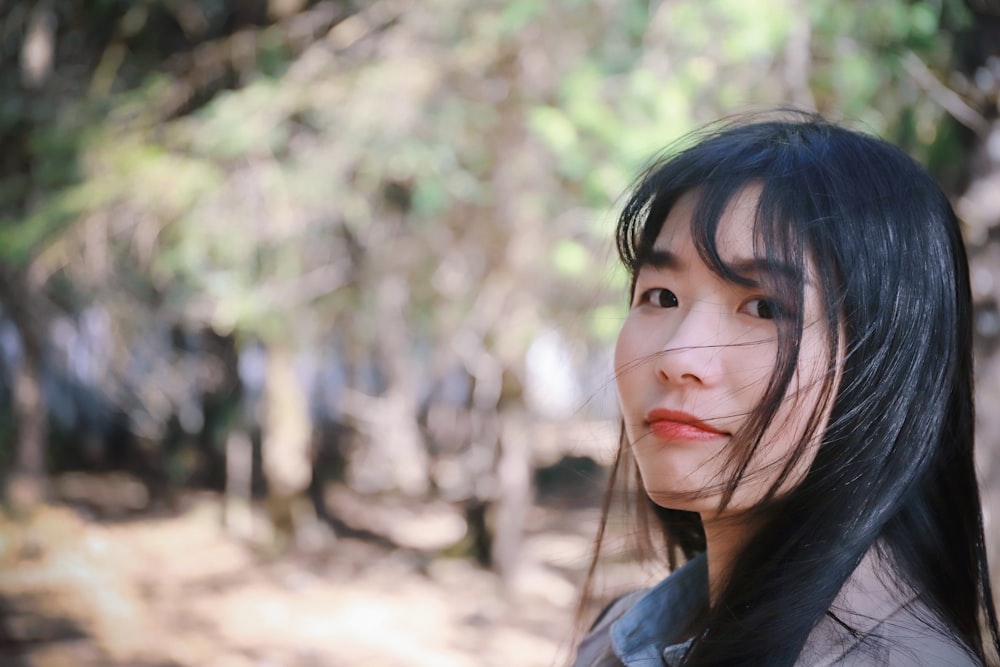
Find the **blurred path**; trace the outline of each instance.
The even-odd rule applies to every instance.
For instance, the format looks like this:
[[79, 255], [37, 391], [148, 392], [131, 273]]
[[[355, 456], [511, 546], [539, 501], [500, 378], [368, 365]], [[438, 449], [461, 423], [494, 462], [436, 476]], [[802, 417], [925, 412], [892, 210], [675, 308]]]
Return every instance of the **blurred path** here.
[[[0, 638], [0, 665], [36, 667], [105, 665], [259, 667], [282, 666], [384, 666], [406, 664], [415, 667], [509, 666], [544, 667], [559, 663], [570, 635], [576, 583], [586, 562], [596, 511], [533, 507], [529, 520], [522, 567], [506, 589], [497, 577], [463, 559], [445, 557], [415, 548], [393, 548], [353, 538], [332, 538], [275, 559], [266, 559], [220, 531], [220, 499], [201, 495], [180, 516], [105, 524], [86, 520], [67, 508], [48, 508], [27, 528], [5, 524], [0, 552], [0, 594], [3, 629]], [[436, 523], [414, 507], [343, 496], [341, 502], [367, 506], [387, 525], [393, 525], [400, 542], [426, 539]]]

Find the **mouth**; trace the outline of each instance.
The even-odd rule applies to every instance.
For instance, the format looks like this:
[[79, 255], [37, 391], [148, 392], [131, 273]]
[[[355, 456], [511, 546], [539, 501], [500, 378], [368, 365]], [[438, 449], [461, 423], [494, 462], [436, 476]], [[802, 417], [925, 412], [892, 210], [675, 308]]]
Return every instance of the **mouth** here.
[[652, 433], [661, 439], [676, 441], [680, 440], [697, 441], [705, 441], [727, 436], [728, 433], [715, 428], [694, 416], [681, 411], [655, 409], [646, 414], [646, 421]]

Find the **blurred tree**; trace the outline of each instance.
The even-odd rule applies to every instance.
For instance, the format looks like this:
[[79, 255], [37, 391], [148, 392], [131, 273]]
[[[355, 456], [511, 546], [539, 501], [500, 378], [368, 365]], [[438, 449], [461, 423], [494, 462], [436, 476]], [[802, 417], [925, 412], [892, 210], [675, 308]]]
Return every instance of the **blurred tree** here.
[[[610, 208], [649, 156], [704, 122], [739, 111], [794, 103], [862, 124], [895, 140], [956, 184], [971, 143], [951, 118], [983, 138], [991, 89], [991, 46], [955, 63], [955, 53], [989, 14], [982, 3], [953, 0], [606, 1], [432, 0], [418, 7], [396, 0], [361, 3], [284, 0], [203, 3], [146, 1], [141, 3], [93, 2], [74, 7], [38, 1], [5, 9], [2, 78], [10, 94], [0, 104], [0, 135], [4, 142], [0, 194], [0, 300], [23, 341], [15, 403], [21, 470], [44, 472], [45, 391], [38, 391], [55, 304], [72, 313], [100, 307], [110, 313], [115, 350], [107, 356], [106, 386], [147, 448], [161, 452], [170, 432], [198, 436], [205, 468], [248, 447], [253, 418], [242, 420], [239, 362], [253, 347], [266, 357], [260, 422], [275, 524], [288, 524], [308, 483], [316, 417], [344, 420], [367, 444], [350, 453], [346, 476], [359, 490], [443, 496], [468, 508], [470, 549], [505, 572], [515, 568], [519, 531], [528, 502], [532, 436], [526, 349], [552, 331], [569, 350], [606, 348], [621, 321], [624, 278], [610, 263]], [[331, 357], [344, 368], [339, 386], [316, 388]], [[178, 456], [170, 484], [190, 480], [194, 465]], [[208, 358], [216, 362], [217, 375], [190, 372]], [[566, 355], [584, 366], [586, 352]]]
[[[955, 197], [958, 214], [965, 224], [966, 238], [970, 254], [973, 296], [976, 304], [978, 437], [978, 461], [983, 487], [989, 553], [994, 564], [1000, 556], [1000, 538], [995, 524], [1000, 505], [1000, 414], [991, 407], [1000, 403], [1000, 3], [981, 0], [966, 0], [971, 17], [955, 44], [955, 69], [946, 75], [935, 75], [916, 66], [928, 94], [938, 99], [954, 118], [954, 122], [940, 125], [939, 136], [951, 138], [951, 143], [940, 147], [932, 162]], [[1000, 571], [993, 567], [994, 590], [1000, 591]]]
[[[242, 68], [255, 67], [254, 34], [274, 25], [271, 47], [290, 54], [351, 11], [338, 3], [262, 2], [251, 0], [219, 6], [154, 1], [139, 3], [100, 2], [71, 5], [41, 1], [0, 5], [4, 35], [0, 76], [5, 94], [0, 110], [0, 136], [5, 149], [0, 164], [0, 296], [6, 320], [14, 325], [18, 343], [8, 362], [14, 446], [3, 450], [13, 469], [7, 480], [8, 497], [20, 504], [34, 502], [44, 494], [48, 420], [43, 372], [54, 372], [49, 342], [54, 314], [61, 309], [76, 317], [95, 301], [112, 313], [122, 347], [105, 360], [112, 366], [102, 378], [120, 387], [105, 386], [127, 408], [130, 403], [151, 414], [159, 427], [145, 434], [141, 422], [132, 425], [140, 433], [160, 440], [169, 415], [193, 388], [167, 387], [165, 394], [148, 391], [149, 375], [136, 382], [137, 366], [161, 367], [168, 351], [147, 345], [169, 334], [177, 321], [161, 311], [163, 291], [146, 273], [160, 229], [150, 220], [125, 220], [115, 207], [121, 184], [90, 171], [79, 155], [95, 145], [89, 138], [102, 135], [109, 116], [133, 114], [128, 123], [151, 126], [194, 111], [221, 90], [238, 85]], [[167, 164], [144, 160], [146, 147], [132, 143], [112, 157], [123, 160], [111, 169], [150, 166], [140, 187], [169, 188], [173, 210], [184, 207], [186, 198], [197, 195], [191, 185], [176, 190]], [[167, 87], [161, 108], [142, 109], [143, 90]], [[130, 328], [148, 344], [132, 354]], [[253, 63], [246, 63], [248, 38]]]

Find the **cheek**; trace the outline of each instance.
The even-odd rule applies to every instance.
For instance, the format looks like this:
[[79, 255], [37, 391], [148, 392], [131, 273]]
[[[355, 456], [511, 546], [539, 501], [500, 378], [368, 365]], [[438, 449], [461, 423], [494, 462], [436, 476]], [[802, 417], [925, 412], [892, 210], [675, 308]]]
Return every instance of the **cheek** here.
[[623, 408], [627, 406], [632, 398], [635, 391], [633, 387], [636, 381], [635, 362], [637, 355], [630, 337], [627, 325], [621, 331], [617, 339], [614, 351], [614, 373], [619, 399]]
[[792, 394], [790, 398], [796, 412], [802, 415], [803, 421], [807, 420], [820, 406], [820, 402], [826, 379], [829, 360], [829, 346], [814, 332], [808, 332], [812, 335], [804, 336], [801, 344], [799, 360], [790, 390]]
[[630, 316], [623, 324], [615, 344], [614, 353], [614, 368], [619, 383], [634, 371], [640, 359], [647, 355], [647, 351], [640, 348], [645, 337], [637, 329], [636, 323]]
[[657, 383], [655, 368], [657, 354], [655, 338], [639, 318], [632, 316], [625, 321], [617, 339], [614, 352], [614, 369], [619, 405], [627, 423], [635, 422], [651, 397], [664, 388]]
[[822, 410], [821, 419], [809, 436], [806, 448], [783, 489], [787, 490], [803, 478], [811, 465], [826, 428], [831, 406], [821, 405], [829, 360], [827, 345], [803, 341], [799, 362], [786, 395], [765, 437], [765, 443], [769, 443], [766, 456], [769, 462], [778, 464], [791, 455], [807, 435], [809, 424], [817, 410]]
[[626, 362], [626, 358], [628, 354], [628, 344], [626, 339], [627, 333], [624, 327], [620, 330], [616, 340], [614, 350], [614, 369], [616, 374], [620, 374]]

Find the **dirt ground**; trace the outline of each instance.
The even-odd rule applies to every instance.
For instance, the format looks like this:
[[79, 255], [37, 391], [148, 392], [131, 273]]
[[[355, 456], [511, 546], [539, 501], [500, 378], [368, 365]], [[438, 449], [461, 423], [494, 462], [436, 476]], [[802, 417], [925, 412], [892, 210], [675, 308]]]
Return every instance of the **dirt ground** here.
[[187, 497], [182, 510], [169, 516], [99, 521], [67, 505], [43, 508], [29, 523], [4, 522], [0, 537], [0, 665], [13, 667], [110, 666], [326, 667], [407, 665], [411, 667], [521, 666], [546, 667], [566, 661], [577, 590], [597, 518], [597, 509], [533, 506], [526, 528], [520, 567], [508, 582], [465, 559], [444, 556], [439, 548], [461, 535], [463, 524], [455, 509], [443, 503], [416, 507], [394, 500], [362, 498], [346, 489], [334, 490], [331, 506], [340, 516], [366, 514], [365, 523], [387, 539], [344, 537], [324, 525], [280, 556], [264, 556], [259, 548], [228, 535], [221, 527], [222, 500], [210, 494]]

